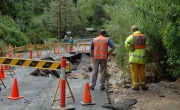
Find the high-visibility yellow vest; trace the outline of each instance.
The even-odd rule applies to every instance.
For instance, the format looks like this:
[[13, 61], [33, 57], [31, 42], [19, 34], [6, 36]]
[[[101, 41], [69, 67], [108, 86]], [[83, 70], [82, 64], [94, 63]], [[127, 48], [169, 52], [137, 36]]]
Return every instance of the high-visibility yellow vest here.
[[[143, 42], [144, 42], [145, 39], [145, 44], [143, 43], [143, 45], [138, 44], [137, 46], [137, 44], [135, 45], [134, 42], [134, 36], [132, 36], [135, 34], [139, 34], [140, 36], [141, 32], [137, 31], [133, 33], [133, 35], [130, 35], [126, 40], [125, 42], [125, 46], [129, 51], [129, 61], [130, 63], [145, 64], [145, 49], [146, 47], [144, 46], [147, 44], [147, 40], [146, 39], [142, 38], [144, 39]], [[136, 46], [134, 49], [134, 45]]]

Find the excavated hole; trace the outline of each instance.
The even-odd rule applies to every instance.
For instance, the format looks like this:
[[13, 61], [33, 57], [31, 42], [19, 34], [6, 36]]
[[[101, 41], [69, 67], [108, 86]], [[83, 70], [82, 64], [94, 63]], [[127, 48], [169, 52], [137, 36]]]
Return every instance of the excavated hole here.
[[[50, 77], [52, 77], [59, 78], [60, 76], [60, 71], [53, 70], [43, 69], [37, 69], [31, 73], [30, 74], [34, 76]], [[82, 56], [82, 55], [80, 52], [79, 54], [75, 54], [69, 57], [66, 57], [66, 59], [69, 63], [70, 61], [71, 70], [76, 70], [77, 69], [77, 65], [79, 64], [81, 60], [80, 60]], [[40, 60], [43, 60], [56, 61], [51, 57], [47, 57], [42, 59]]]

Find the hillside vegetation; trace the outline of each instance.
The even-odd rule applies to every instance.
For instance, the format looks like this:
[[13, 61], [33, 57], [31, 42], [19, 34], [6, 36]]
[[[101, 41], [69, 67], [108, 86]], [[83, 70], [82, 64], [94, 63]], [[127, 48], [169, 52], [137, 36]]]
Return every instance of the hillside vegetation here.
[[[179, 44], [180, 40], [180, 0], [112, 0], [0, 0], [0, 35], [1, 49], [5, 50], [4, 46], [5, 47], [10, 43], [16, 46], [29, 45], [30, 42], [38, 44], [42, 43], [46, 40], [53, 38], [57, 38], [61, 40], [66, 33], [67, 35], [67, 31], [71, 31], [70, 36], [77, 37], [84, 37], [85, 32], [85, 28], [90, 27], [95, 28], [95, 32], [102, 28], [108, 29], [108, 35], [112, 38], [115, 43], [119, 45], [116, 50], [116, 61], [119, 66], [123, 69], [124, 73], [129, 73], [128, 56], [127, 50], [125, 50], [124, 43], [125, 39], [131, 34], [130, 27], [133, 25], [137, 25], [143, 33], [145, 33], [148, 39], [147, 54], [147, 73], [155, 75], [160, 80], [168, 79], [170, 80], [174, 80], [180, 77], [180, 48]], [[97, 32], [92, 35], [97, 37]]]

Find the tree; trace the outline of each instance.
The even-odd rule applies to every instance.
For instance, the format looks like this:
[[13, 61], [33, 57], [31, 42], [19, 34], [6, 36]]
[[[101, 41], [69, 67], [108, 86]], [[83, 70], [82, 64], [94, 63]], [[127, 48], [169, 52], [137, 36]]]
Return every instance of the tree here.
[[28, 43], [29, 40], [27, 36], [23, 34], [18, 26], [10, 17], [6, 16], [2, 17], [0, 19], [0, 24], [1, 34], [0, 36], [3, 41], [8, 44], [9, 44], [9, 43], [14, 45], [15, 46], [23, 46], [23, 45]]
[[74, 27], [79, 24], [80, 24], [80, 21], [78, 17], [77, 16], [77, 10], [76, 10], [74, 5], [72, 1], [70, 0], [60, 0], [58, 1], [51, 1], [50, 4], [50, 8], [46, 8], [43, 16], [44, 19], [43, 20], [45, 24], [48, 24], [49, 30], [51, 27], [51, 29], [55, 34], [55, 36], [61, 36], [61, 38], [62, 38], [66, 31], [71, 30], [71, 31], [75, 30]]
[[97, 27], [101, 28], [103, 24], [104, 22], [105, 24], [105, 21], [110, 19], [110, 15], [106, 10], [104, 7], [104, 6], [109, 5], [111, 6], [115, 1], [115, 0], [110, 1], [106, 0], [79, 0], [77, 6], [79, 14], [80, 12], [79, 16], [83, 25], [85, 26], [83, 27], [94, 27], [99, 28]]

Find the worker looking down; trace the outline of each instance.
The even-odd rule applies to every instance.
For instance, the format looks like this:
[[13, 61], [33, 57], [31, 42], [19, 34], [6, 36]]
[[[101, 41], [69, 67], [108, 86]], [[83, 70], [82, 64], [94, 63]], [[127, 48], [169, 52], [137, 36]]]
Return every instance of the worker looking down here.
[[70, 45], [70, 51], [74, 50], [73, 49], [74, 40], [73, 40], [71, 36], [69, 40], [68, 41], [68, 42]]
[[[114, 50], [115, 48], [115, 46], [112, 41], [108, 38], [106, 36], [107, 33], [106, 30], [102, 29], [99, 32], [99, 36], [93, 39], [93, 40], [90, 47], [90, 54], [93, 60], [93, 73], [91, 81], [90, 88], [92, 90], [94, 90], [94, 86], [95, 87], [98, 74], [98, 69], [100, 65], [100, 71], [101, 75], [100, 80], [100, 90], [105, 90], [105, 83], [107, 67], [107, 63], [108, 55], [109, 57]], [[108, 46], [112, 47], [111, 48], [110, 51], [108, 51]]]
[[133, 33], [133, 34], [128, 37], [125, 42], [125, 46], [129, 51], [129, 61], [131, 70], [132, 84], [132, 90], [138, 91], [139, 89], [140, 91], [140, 86], [142, 90], [148, 90], [148, 87], [146, 86], [145, 79], [145, 49], [147, 45], [147, 41], [146, 36], [139, 31], [138, 32], [138, 27], [134, 26], [132, 26], [131, 29]]

